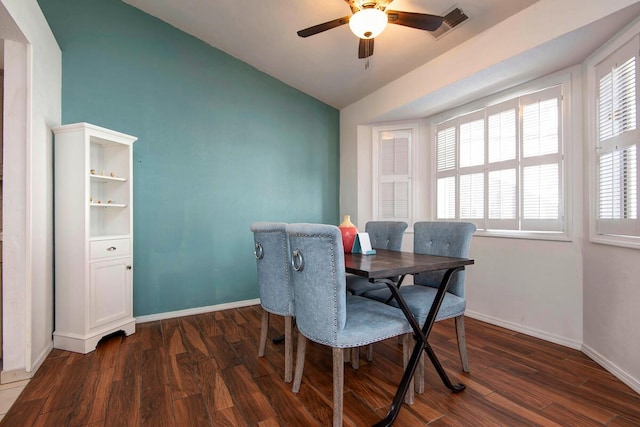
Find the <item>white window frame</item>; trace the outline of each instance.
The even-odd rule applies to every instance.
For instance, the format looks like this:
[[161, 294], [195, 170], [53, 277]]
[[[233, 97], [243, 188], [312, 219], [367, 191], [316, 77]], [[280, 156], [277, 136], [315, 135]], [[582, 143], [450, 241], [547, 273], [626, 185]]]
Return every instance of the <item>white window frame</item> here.
[[[405, 221], [411, 228], [413, 224], [415, 195], [414, 174], [414, 155], [418, 138], [418, 124], [414, 122], [408, 123], [399, 123], [372, 127], [372, 139], [373, 143], [372, 152], [372, 219], [378, 221]], [[380, 146], [384, 137], [393, 135], [408, 138], [407, 160], [408, 170], [408, 174], [401, 176], [394, 176], [390, 175], [384, 176], [380, 173], [381, 163], [381, 157]], [[391, 216], [383, 217], [381, 214], [381, 188], [382, 184], [390, 180], [401, 182], [406, 182], [408, 186], [408, 197], [407, 216]]]
[[[433, 130], [431, 147], [432, 163], [432, 217], [437, 219], [437, 141], [436, 124], [441, 123], [481, 109], [491, 110], [493, 106], [503, 103], [556, 86], [560, 87], [562, 98], [561, 106], [560, 143], [560, 186], [561, 196], [559, 201], [560, 205], [560, 220], [564, 226], [558, 231], [536, 231], [524, 229], [494, 229], [501, 220], [484, 220], [480, 221], [466, 220], [476, 222], [478, 229], [476, 235], [483, 236], [548, 240], [571, 241], [573, 233], [571, 207], [569, 203], [571, 191], [571, 183], [569, 178], [572, 172], [571, 163], [572, 159], [571, 154], [572, 119], [571, 115], [572, 95], [572, 85], [571, 70], [565, 70], [535, 80], [502, 92], [496, 95], [481, 99], [431, 118], [430, 122]], [[521, 216], [521, 199], [517, 195], [517, 217]], [[486, 164], [486, 174], [493, 169], [494, 165]], [[485, 218], [489, 217], [487, 207], [485, 207]], [[519, 192], [522, 185], [518, 182], [517, 187]], [[460, 218], [457, 210], [455, 218]], [[522, 179], [518, 173], [517, 180]], [[521, 121], [521, 116], [516, 118]]]
[[[640, 236], [605, 234], [598, 231], [598, 212], [599, 206], [598, 193], [599, 157], [598, 114], [598, 90], [599, 82], [598, 73], [599, 65], [621, 53], [634, 39], [640, 38], [640, 20], [630, 26], [595, 53], [584, 62], [586, 78], [587, 105], [586, 118], [588, 146], [589, 198], [589, 238], [591, 242], [616, 246], [640, 249]], [[639, 80], [636, 78], [636, 102], [640, 104], [640, 89]], [[640, 65], [639, 56], [640, 52], [636, 52], [636, 72], [640, 74]], [[640, 135], [640, 116], [637, 116], [636, 135]], [[640, 226], [640, 218], [635, 220], [636, 227]], [[640, 144], [635, 141], [636, 150], [640, 149]], [[637, 106], [636, 115], [640, 110], [640, 105]]]

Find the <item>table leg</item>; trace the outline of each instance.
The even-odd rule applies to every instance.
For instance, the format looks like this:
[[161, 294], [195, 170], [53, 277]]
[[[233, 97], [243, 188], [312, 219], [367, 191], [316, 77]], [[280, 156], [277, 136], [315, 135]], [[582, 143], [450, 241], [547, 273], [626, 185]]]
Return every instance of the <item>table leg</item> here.
[[408, 364], [404, 372], [399, 386], [389, 410], [385, 418], [374, 425], [376, 427], [391, 426], [396, 419], [409, 387], [411, 384], [411, 380], [414, 374], [420, 358], [420, 355], [424, 347], [422, 342], [417, 341]]
[[416, 342], [413, 352], [404, 373], [394, 399], [388, 412], [384, 419], [374, 425], [375, 427], [384, 426], [391, 426], [396, 419], [409, 387], [417, 366], [422, 351], [425, 351], [446, 387], [455, 393], [460, 392], [466, 388], [463, 384], [452, 384], [428, 342], [428, 336], [429, 336], [453, 274], [464, 269], [464, 266], [447, 270], [438, 289], [428, 315], [422, 328], [419, 325], [399, 291], [390, 280], [382, 280], [389, 288], [413, 329]]
[[462, 392], [466, 387], [465, 385], [460, 383], [455, 385], [451, 382], [442, 366], [436, 356], [430, 345], [426, 342], [424, 349], [444, 384], [448, 388], [454, 393]]

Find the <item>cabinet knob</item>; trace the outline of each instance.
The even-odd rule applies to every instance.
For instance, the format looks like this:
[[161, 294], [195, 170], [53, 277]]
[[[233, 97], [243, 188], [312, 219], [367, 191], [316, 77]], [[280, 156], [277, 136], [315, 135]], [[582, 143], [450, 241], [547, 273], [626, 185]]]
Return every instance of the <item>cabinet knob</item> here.
[[131, 265], [127, 265], [126, 268], [128, 270], [132, 270], [132, 266]]
[[112, 247], [109, 247], [105, 250], [110, 251], [115, 251], [117, 248], [114, 246], [110, 246]]

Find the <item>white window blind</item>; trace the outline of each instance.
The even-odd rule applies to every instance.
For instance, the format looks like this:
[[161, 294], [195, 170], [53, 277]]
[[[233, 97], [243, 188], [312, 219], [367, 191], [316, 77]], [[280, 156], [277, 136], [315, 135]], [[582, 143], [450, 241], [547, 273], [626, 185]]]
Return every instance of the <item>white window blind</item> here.
[[412, 198], [411, 187], [411, 146], [414, 129], [384, 129], [375, 128], [374, 132], [375, 144], [374, 155], [377, 159], [377, 191], [374, 191], [374, 203], [377, 207], [377, 219], [386, 220], [411, 221], [411, 202]]
[[596, 179], [597, 191], [596, 230], [598, 234], [640, 237], [640, 224], [638, 212], [638, 171], [639, 167], [638, 148], [640, 135], [637, 124], [639, 79], [638, 60], [640, 49], [640, 42], [638, 35], [596, 66], [597, 89], [597, 175]]
[[436, 219], [456, 219], [474, 221], [480, 230], [509, 230], [553, 232], [564, 232], [563, 196], [562, 86], [555, 86], [550, 88], [528, 94], [440, 123], [436, 125]]

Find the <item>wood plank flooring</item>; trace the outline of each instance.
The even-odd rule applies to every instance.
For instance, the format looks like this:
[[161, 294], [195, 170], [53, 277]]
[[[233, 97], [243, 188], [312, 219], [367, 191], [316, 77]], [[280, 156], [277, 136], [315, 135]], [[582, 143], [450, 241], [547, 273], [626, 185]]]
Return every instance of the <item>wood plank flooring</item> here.
[[[57, 350], [52, 352], [0, 424], [4, 426], [261, 426], [325, 426], [331, 424], [332, 406], [331, 349], [309, 342], [302, 386], [299, 394], [292, 393], [290, 384], [283, 383], [284, 363], [283, 345], [268, 341], [265, 358], [257, 358], [261, 310], [259, 306], [241, 308], [137, 325], [137, 332], [129, 337], [116, 336], [102, 342], [96, 351], [83, 355]], [[435, 324], [430, 341], [452, 380], [465, 383], [468, 389], [458, 394], [450, 394], [427, 362], [425, 393], [417, 396], [414, 406], [403, 405], [395, 426], [604, 426], [640, 426], [640, 396], [580, 352], [467, 318], [466, 325], [471, 374], [462, 374], [456, 346], [453, 320]], [[345, 366], [345, 393], [344, 426], [368, 426], [385, 416], [401, 375], [401, 349], [396, 338], [374, 345], [374, 360], [368, 363], [363, 353], [358, 371]], [[284, 321], [273, 315], [269, 334], [272, 338], [282, 333]]]

